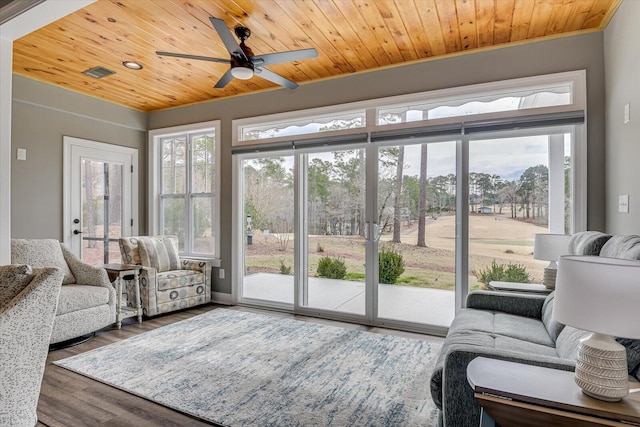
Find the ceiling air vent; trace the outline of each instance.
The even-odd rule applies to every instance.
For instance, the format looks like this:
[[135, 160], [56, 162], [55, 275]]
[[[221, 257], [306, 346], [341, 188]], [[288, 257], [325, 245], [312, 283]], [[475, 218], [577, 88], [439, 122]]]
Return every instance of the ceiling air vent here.
[[82, 73], [91, 77], [97, 78], [97, 79], [105, 77], [109, 75], [115, 74], [115, 72], [106, 68], [99, 66], [83, 71]]

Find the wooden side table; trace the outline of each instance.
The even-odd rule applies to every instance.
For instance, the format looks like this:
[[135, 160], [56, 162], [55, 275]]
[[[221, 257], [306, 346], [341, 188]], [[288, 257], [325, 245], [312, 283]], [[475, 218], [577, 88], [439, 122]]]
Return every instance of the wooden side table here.
[[[105, 264], [98, 266], [106, 269], [110, 279], [116, 288], [116, 320], [117, 328], [120, 329], [122, 324], [122, 319], [137, 316], [139, 323], [142, 323], [142, 316], [143, 312], [141, 304], [141, 299], [139, 283], [139, 273], [141, 270], [141, 266], [132, 264]], [[122, 307], [122, 296], [123, 280], [133, 280], [134, 284], [136, 303], [136, 308], [126, 307]]]
[[489, 289], [498, 291], [521, 292], [531, 293], [548, 294], [552, 292], [552, 289], [546, 288], [543, 284], [525, 283], [509, 282], [495, 281], [491, 281], [488, 285]]
[[[633, 425], [640, 426], [640, 391], [632, 392], [620, 402], [606, 402], [588, 396], [575, 384], [573, 372], [486, 358], [478, 357], [470, 362], [467, 369], [467, 378], [475, 393], [475, 397], [482, 409], [481, 427], [492, 427], [497, 425], [503, 427], [517, 426], [522, 427], [556, 426], [561, 427], [626, 426]], [[640, 388], [640, 383], [630, 383], [630, 389]]]

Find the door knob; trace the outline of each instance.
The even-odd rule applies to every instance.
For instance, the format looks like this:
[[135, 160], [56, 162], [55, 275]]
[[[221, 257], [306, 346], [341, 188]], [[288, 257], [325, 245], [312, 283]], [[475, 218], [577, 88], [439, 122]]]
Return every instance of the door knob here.
[[78, 230], [73, 230], [73, 234], [75, 235], [82, 234], [82, 232]]

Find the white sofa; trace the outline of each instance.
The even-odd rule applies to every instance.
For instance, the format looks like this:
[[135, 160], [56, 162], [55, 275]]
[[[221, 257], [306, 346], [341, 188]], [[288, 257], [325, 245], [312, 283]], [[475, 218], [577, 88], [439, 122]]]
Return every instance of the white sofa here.
[[109, 280], [106, 270], [93, 266], [82, 261], [63, 244], [53, 239], [13, 239], [11, 243], [12, 264], [27, 264], [33, 267], [54, 267], [60, 269], [63, 273], [64, 277], [51, 338], [50, 343], [54, 344], [89, 334], [115, 323], [116, 307], [116, 299], [115, 290]]
[[33, 427], [37, 421], [37, 407], [45, 366], [63, 274], [60, 270], [55, 268], [33, 269], [27, 265], [0, 266], [0, 426], [23, 427]]

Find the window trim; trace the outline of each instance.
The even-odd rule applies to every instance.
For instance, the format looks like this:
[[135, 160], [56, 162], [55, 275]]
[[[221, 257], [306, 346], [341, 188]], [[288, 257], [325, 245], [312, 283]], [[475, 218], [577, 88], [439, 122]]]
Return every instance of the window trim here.
[[[214, 253], [210, 255], [183, 253], [190, 258], [203, 259], [220, 259], [220, 253], [220, 139], [221, 120], [214, 120], [205, 122], [149, 130], [148, 137], [148, 204], [147, 229], [151, 235], [160, 234], [160, 216], [161, 208], [160, 204], [162, 199], [160, 194], [161, 184], [160, 172], [161, 168], [159, 154], [161, 150], [159, 146], [161, 139], [172, 136], [186, 133], [192, 135], [210, 131], [214, 131], [214, 155], [215, 181], [213, 189], [214, 209], [213, 213], [214, 219], [212, 226], [214, 236]], [[191, 197], [185, 197], [185, 201], [190, 201]]]
[[[580, 110], [586, 115], [586, 70], [571, 71], [490, 82], [395, 96], [272, 114], [232, 120], [232, 148], [312, 138], [319, 135], [336, 137], [356, 133], [383, 131], [413, 127], [437, 126], [460, 123], [509, 118], [516, 120], [522, 117], [545, 114], [564, 113]], [[560, 84], [566, 84], [572, 86], [572, 98], [570, 103], [562, 105], [483, 113], [471, 115], [419, 120], [402, 123], [377, 125], [378, 109], [393, 107], [404, 104], [421, 103], [451, 99], [464, 99], [477, 95], [502, 94], [506, 92], [555, 86]], [[276, 123], [310, 119], [317, 117], [324, 117], [333, 113], [337, 116], [347, 113], [356, 113], [359, 109], [365, 112], [365, 126], [357, 128], [250, 140], [242, 140], [243, 127], [269, 126]]]

